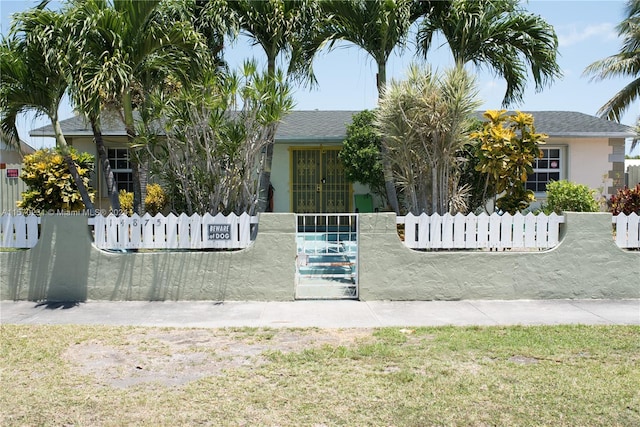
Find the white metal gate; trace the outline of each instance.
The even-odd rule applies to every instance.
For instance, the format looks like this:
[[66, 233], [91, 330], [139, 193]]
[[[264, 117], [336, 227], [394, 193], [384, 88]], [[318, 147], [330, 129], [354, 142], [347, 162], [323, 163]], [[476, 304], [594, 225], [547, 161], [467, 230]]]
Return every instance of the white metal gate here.
[[296, 241], [297, 245], [296, 268], [296, 299], [358, 299], [358, 214], [297, 214], [296, 219]]

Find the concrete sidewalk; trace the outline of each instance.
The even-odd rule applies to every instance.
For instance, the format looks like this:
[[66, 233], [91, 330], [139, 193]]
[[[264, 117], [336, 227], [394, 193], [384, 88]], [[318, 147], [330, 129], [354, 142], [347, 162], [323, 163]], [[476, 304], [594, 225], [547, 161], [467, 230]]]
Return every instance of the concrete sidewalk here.
[[194, 301], [168, 302], [128, 302], [92, 301], [76, 304], [40, 304], [33, 302], [0, 301], [0, 320], [2, 324], [71, 324], [94, 325], [122, 325], [176, 327], [300, 327], [345, 328], [397, 326], [536, 325], [581, 324], [597, 325], [612, 324], [640, 325], [640, 299], [628, 300], [526, 300], [492, 301], [487, 300], [445, 301], [354, 301], [335, 300], [280, 302], [226, 302], [222, 303]]

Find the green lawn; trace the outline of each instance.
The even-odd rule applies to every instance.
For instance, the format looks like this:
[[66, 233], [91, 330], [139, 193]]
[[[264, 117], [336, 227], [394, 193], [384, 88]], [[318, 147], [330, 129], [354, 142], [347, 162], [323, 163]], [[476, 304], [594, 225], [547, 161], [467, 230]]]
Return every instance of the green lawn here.
[[1, 325], [0, 425], [112, 426], [137, 425], [356, 426], [518, 426], [640, 426], [640, 326], [597, 326], [346, 329], [342, 330], [299, 329], [173, 329], [169, 328]]

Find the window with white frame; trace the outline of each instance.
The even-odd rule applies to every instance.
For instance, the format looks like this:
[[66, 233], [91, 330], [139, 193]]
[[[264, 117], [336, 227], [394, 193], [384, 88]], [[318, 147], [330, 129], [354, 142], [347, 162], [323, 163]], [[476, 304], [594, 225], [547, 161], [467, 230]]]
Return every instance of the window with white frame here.
[[129, 158], [129, 151], [125, 148], [110, 148], [108, 151], [108, 159], [117, 184], [118, 191], [123, 190], [123, 189], [129, 192], [133, 192], [133, 179], [131, 166]]
[[546, 147], [541, 149], [543, 156], [535, 160], [534, 167], [534, 173], [528, 176], [526, 188], [537, 193], [542, 193], [546, 192], [547, 184], [552, 181], [558, 181], [564, 178], [564, 168], [563, 164], [564, 160], [563, 156], [564, 152], [563, 148], [559, 147]]

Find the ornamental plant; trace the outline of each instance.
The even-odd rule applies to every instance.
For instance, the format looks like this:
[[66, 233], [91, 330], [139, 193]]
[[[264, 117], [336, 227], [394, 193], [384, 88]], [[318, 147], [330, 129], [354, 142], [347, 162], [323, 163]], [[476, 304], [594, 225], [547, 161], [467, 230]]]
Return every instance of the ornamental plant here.
[[622, 213], [626, 215], [633, 213], [640, 215], [640, 182], [633, 188], [629, 188], [626, 186], [622, 189], [618, 190], [616, 195], [612, 195], [610, 202], [610, 211], [614, 216]]
[[119, 201], [121, 209], [121, 214], [125, 214], [129, 216], [133, 215], [134, 209], [133, 211], [134, 199], [134, 193], [127, 191], [123, 189], [119, 191]]
[[147, 187], [147, 194], [145, 198], [145, 210], [153, 216], [160, 212], [165, 208], [168, 203], [168, 199], [167, 196], [162, 188], [159, 184], [149, 184]]
[[579, 184], [564, 180], [547, 183], [547, 201], [543, 208], [544, 212], [548, 214], [552, 212], [559, 214], [564, 211], [581, 212], [599, 212], [599, 205], [595, 198], [595, 190], [590, 189], [587, 185]]
[[533, 115], [519, 112], [510, 115], [504, 110], [488, 110], [483, 115], [487, 120], [480, 131], [471, 133], [470, 138], [478, 143], [475, 154], [478, 160], [475, 169], [484, 176], [483, 200], [500, 195], [495, 204], [501, 210], [512, 214], [527, 207], [534, 199], [533, 191], [524, 189], [528, 175], [533, 173], [533, 167], [536, 159], [543, 156], [538, 144], [544, 144], [546, 139], [547, 135], [535, 131]]
[[[21, 178], [28, 187], [27, 191], [22, 193], [22, 200], [17, 203], [18, 207], [24, 210], [43, 212], [51, 210], [58, 211], [81, 211], [84, 207], [83, 201], [63, 156], [59, 148], [45, 148], [25, 157]], [[92, 201], [94, 197], [94, 191], [89, 187], [90, 178], [94, 165], [94, 157], [88, 153], [78, 153], [75, 149], [70, 148], [70, 155], [77, 168], [78, 173], [89, 193]]]
[[[162, 187], [158, 184], [149, 184], [147, 187], [147, 194], [145, 198], [145, 209], [150, 215], [154, 216], [165, 208], [168, 203], [168, 198]], [[130, 216], [134, 214], [134, 193], [122, 189], [119, 193], [119, 200], [121, 208], [121, 213]]]

